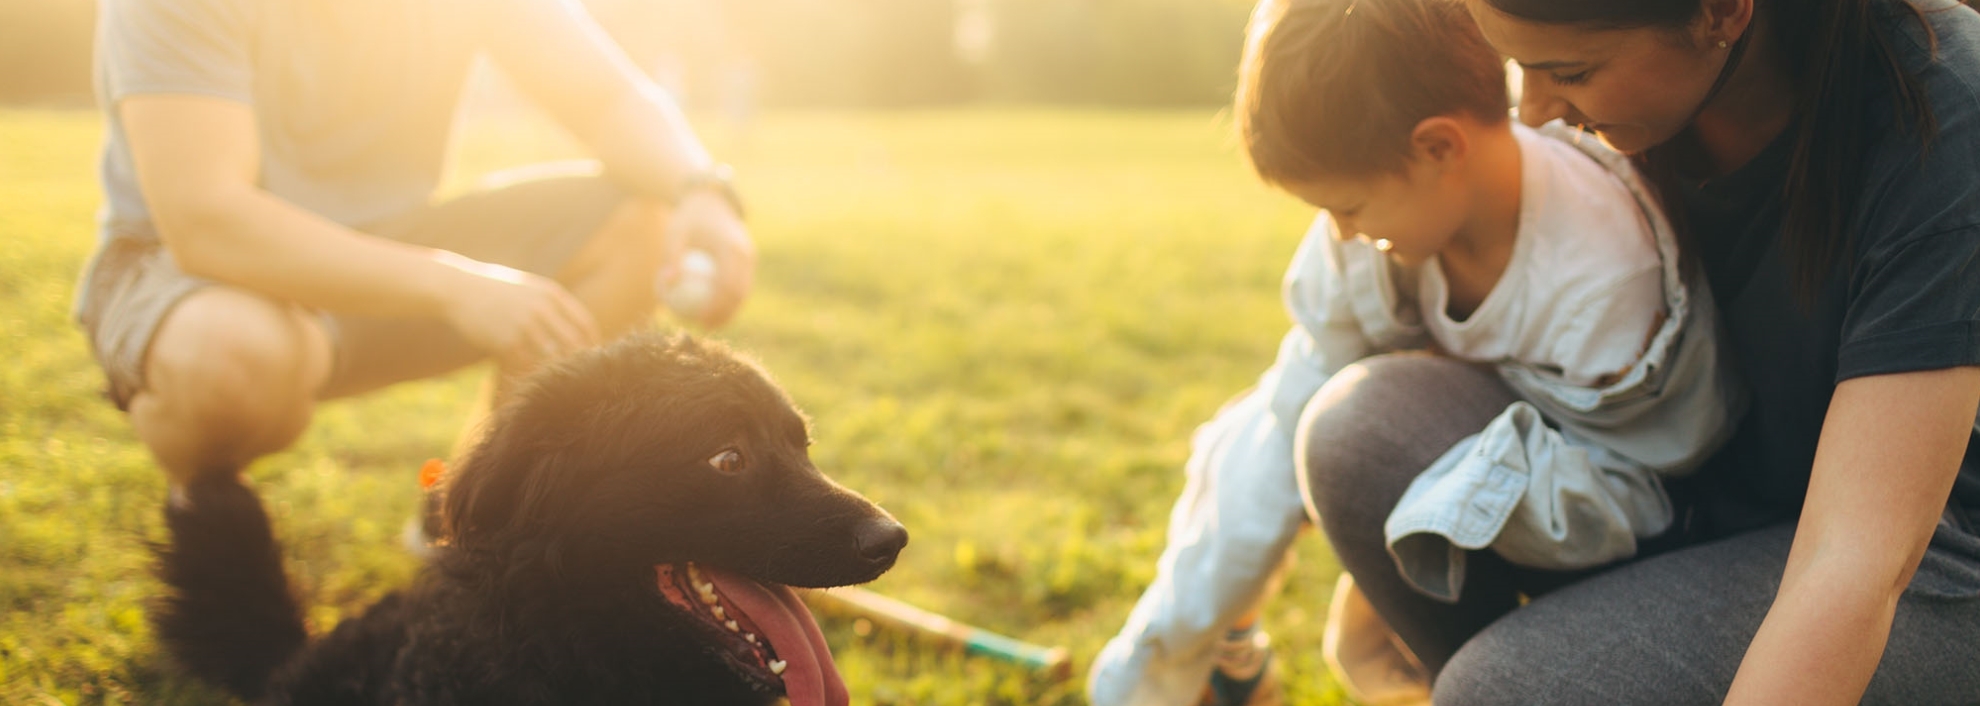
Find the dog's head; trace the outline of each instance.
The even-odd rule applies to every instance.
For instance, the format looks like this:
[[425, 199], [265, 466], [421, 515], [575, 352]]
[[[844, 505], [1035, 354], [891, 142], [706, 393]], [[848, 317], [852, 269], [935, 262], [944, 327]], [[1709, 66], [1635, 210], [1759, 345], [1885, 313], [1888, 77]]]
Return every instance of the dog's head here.
[[734, 672], [767, 691], [786, 690], [795, 705], [843, 702], [845, 693], [811, 616], [787, 586], [826, 587], [868, 582], [891, 567], [907, 539], [906, 530], [876, 505], [825, 477], [810, 461], [807, 421], [760, 368], [714, 343], [687, 336], [644, 335], [572, 357], [535, 375], [497, 415], [478, 445], [449, 478], [444, 492], [449, 542], [455, 552], [507, 558], [581, 581], [636, 576], [683, 616]]

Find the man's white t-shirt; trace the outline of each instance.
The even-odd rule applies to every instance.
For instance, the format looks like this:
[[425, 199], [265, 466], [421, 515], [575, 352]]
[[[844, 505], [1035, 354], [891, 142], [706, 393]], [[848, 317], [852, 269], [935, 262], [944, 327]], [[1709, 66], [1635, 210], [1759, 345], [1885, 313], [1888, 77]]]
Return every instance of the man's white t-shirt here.
[[616, 47], [575, 0], [101, 0], [96, 51], [96, 94], [107, 115], [107, 137], [100, 170], [106, 196], [101, 238], [157, 239], [138, 181], [118, 105], [131, 96], [162, 94], [208, 97], [249, 106], [254, 116], [260, 154], [257, 185], [273, 195], [345, 226], [361, 227], [427, 205], [439, 182], [459, 100], [475, 57], [483, 55], [552, 115], [583, 109], [565, 101], [589, 93], [575, 88], [620, 81], [620, 76], [597, 70], [596, 55], [617, 56]]
[[1418, 300], [1426, 329], [1439, 346], [1456, 357], [1483, 362], [1520, 361], [1530, 365], [1557, 367], [1571, 384], [1596, 388], [1637, 361], [1664, 314], [1663, 272], [1652, 229], [1631, 192], [1617, 177], [1573, 146], [1545, 137], [1516, 122], [1513, 127], [1523, 157], [1521, 202], [1513, 254], [1501, 278], [1474, 311], [1461, 321], [1450, 317], [1448, 285], [1435, 257], [1420, 266]]

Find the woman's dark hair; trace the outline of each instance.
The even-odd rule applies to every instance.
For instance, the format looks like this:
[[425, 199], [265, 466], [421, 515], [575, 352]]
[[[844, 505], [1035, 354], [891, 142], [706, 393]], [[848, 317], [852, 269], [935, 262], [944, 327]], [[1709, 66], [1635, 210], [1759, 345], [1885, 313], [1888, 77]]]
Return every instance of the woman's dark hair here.
[[[1864, 163], [1872, 135], [1863, 125], [1870, 102], [1875, 96], [1870, 79], [1877, 73], [1887, 74], [1900, 123], [1927, 144], [1938, 128], [1921, 85], [1904, 67], [1884, 33], [1877, 6], [1884, 2], [1909, 10], [1925, 29], [1933, 52], [1937, 43], [1920, 10], [1900, 0], [1756, 0], [1756, 16], [1763, 10], [1794, 84], [1796, 125], [1788, 174], [1783, 187], [1782, 233], [1796, 288], [1804, 304], [1811, 304], [1835, 268], [1848, 262]], [[1701, 0], [1483, 0], [1502, 13], [1530, 21], [1608, 29], [1654, 26], [1679, 27], [1695, 19], [1701, 10]], [[1677, 159], [1667, 144], [1638, 155], [1638, 163], [1665, 193], [1673, 193]]]

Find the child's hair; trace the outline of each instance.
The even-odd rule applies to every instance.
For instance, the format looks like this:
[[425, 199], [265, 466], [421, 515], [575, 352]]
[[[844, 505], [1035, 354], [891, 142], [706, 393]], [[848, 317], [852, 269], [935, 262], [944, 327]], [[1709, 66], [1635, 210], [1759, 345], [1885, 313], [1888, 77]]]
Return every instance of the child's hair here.
[[1324, 177], [1356, 178], [1401, 172], [1411, 154], [1410, 137], [1416, 125], [1426, 118], [1464, 113], [1491, 126], [1507, 119], [1509, 108], [1504, 66], [1460, 2], [1453, 0], [1261, 0], [1250, 20], [1235, 99], [1236, 121], [1251, 164], [1264, 181], [1277, 185]]

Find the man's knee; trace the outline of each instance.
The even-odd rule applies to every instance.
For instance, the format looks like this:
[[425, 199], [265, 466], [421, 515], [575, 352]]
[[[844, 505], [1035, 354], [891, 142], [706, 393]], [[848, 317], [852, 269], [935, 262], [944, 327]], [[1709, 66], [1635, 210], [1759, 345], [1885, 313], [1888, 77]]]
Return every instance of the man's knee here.
[[648, 200], [632, 198], [621, 202], [591, 239], [557, 274], [557, 279], [566, 285], [591, 312], [607, 337], [615, 336], [648, 320], [657, 309], [659, 302], [655, 289], [665, 250], [668, 208]]
[[320, 327], [292, 307], [231, 289], [212, 288], [193, 295], [176, 307], [160, 328], [147, 355], [144, 393], [185, 423], [211, 433], [257, 438], [271, 435], [293, 437], [308, 420], [317, 389], [328, 374], [329, 348]]
[[665, 249], [667, 223], [670, 212], [669, 207], [647, 199], [627, 198], [615, 207], [601, 226], [558, 274], [558, 279], [568, 284], [598, 276], [603, 272], [623, 270], [640, 272], [649, 277], [657, 275]]

